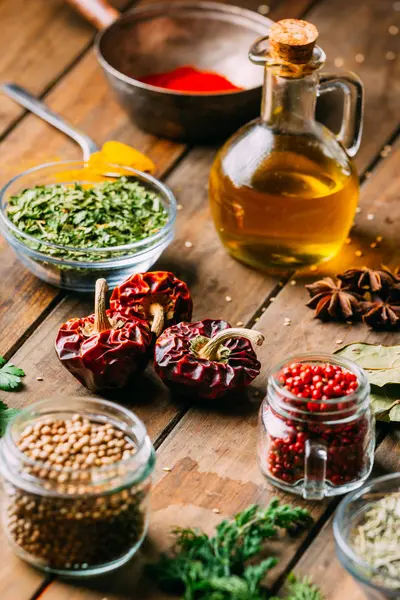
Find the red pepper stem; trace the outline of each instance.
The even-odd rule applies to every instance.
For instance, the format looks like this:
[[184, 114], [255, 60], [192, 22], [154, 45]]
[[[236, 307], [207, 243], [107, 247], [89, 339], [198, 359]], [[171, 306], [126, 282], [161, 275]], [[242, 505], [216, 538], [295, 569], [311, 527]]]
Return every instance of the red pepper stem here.
[[151, 327], [151, 332], [155, 333], [156, 337], [159, 337], [163, 331], [165, 318], [163, 306], [159, 303], [152, 303], [149, 307], [149, 312], [153, 319]]
[[221, 331], [212, 338], [211, 338], [209, 342], [198, 351], [199, 358], [210, 360], [219, 360], [220, 356], [219, 351], [221, 346], [226, 341], [233, 338], [243, 338], [247, 339], [252, 343], [261, 346], [265, 338], [261, 333], [254, 330], [243, 328], [229, 328]]
[[93, 329], [93, 333], [99, 333], [106, 330], [112, 329], [112, 325], [110, 321], [107, 316], [106, 309], [106, 294], [108, 290], [108, 285], [105, 279], [99, 279], [96, 281], [95, 292], [95, 316]]

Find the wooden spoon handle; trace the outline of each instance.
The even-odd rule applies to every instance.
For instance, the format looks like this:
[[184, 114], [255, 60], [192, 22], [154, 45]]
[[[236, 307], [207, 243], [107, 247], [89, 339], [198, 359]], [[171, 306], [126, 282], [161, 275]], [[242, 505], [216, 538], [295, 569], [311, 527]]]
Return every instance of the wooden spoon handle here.
[[107, 0], [66, 0], [67, 3], [79, 13], [89, 22], [98, 29], [101, 30], [106, 28], [114, 22], [120, 15], [117, 9], [110, 5]]

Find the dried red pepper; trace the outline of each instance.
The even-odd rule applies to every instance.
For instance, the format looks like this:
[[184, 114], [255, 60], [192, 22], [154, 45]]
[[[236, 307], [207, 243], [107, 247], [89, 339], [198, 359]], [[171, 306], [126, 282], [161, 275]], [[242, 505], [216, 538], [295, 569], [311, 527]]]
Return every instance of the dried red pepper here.
[[123, 388], [137, 372], [141, 371], [146, 367], [152, 338], [149, 325], [146, 321], [133, 317], [129, 318], [114, 311], [105, 309], [105, 298], [108, 287], [105, 279], [100, 279], [96, 282], [95, 313], [87, 317], [71, 319], [61, 326], [56, 339], [55, 346], [58, 357], [62, 364], [85, 386], [93, 391]]
[[136, 313], [140, 318], [148, 320], [151, 324], [151, 330], [157, 337], [166, 327], [184, 321], [190, 321], [192, 315], [193, 305], [192, 299], [187, 284], [175, 277], [172, 272], [157, 271], [135, 274], [113, 290], [110, 302], [110, 308], [128, 316]]
[[181, 323], [165, 330], [158, 339], [155, 346], [155, 367], [156, 371], [165, 384], [173, 390], [192, 397], [212, 399], [218, 398], [230, 391], [249, 385], [254, 378], [259, 375], [261, 366], [250, 342], [260, 345], [265, 341], [261, 333], [248, 329], [232, 328], [226, 321], [206, 319], [195, 323]]

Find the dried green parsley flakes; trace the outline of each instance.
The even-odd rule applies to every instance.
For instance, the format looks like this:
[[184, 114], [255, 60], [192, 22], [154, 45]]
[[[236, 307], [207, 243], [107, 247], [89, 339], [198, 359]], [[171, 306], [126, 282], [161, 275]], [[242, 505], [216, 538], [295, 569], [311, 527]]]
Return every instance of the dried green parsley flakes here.
[[[130, 181], [124, 176], [115, 181], [96, 183], [87, 188], [79, 184], [69, 185], [58, 184], [38, 186], [25, 190], [18, 195], [10, 197], [7, 213], [9, 220], [21, 231], [37, 239], [38, 245], [34, 244], [36, 250], [67, 259], [76, 260], [78, 255], [73, 251], [54, 249], [39, 243], [43, 241], [63, 246], [68, 246], [79, 249], [107, 248], [126, 245], [145, 239], [159, 231], [168, 222], [168, 214], [158, 194], [147, 189], [136, 181]], [[91, 260], [101, 259], [103, 256], [88, 252], [85, 256]]]

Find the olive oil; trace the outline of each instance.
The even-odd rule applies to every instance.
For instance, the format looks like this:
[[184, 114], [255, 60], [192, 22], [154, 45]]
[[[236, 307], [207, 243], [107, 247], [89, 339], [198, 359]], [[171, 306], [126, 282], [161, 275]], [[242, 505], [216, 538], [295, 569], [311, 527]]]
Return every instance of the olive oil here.
[[246, 137], [258, 139], [258, 143], [251, 139], [246, 140], [246, 153], [241, 157], [241, 148], [235, 144], [221, 150], [214, 163], [210, 178], [210, 198], [212, 214], [218, 234], [228, 251], [236, 258], [259, 269], [272, 269], [276, 267], [295, 267], [316, 264], [329, 259], [337, 254], [348, 234], [353, 220], [359, 193], [358, 177], [344, 154], [336, 159], [327, 155], [314, 138], [293, 136], [280, 136], [273, 138], [274, 149], [268, 148], [268, 139], [264, 140], [264, 153], [259, 153], [260, 138], [266, 137], [262, 122], [252, 125]]
[[[218, 153], [210, 173], [210, 206], [217, 232], [228, 252], [238, 259], [254, 267], [265, 270], [296, 268], [320, 263], [333, 257], [338, 253], [350, 230], [355, 215], [359, 192], [358, 178], [351, 158], [359, 149], [362, 127], [363, 89], [360, 80], [353, 74], [337, 76], [330, 74], [317, 74], [324, 62], [325, 54], [315, 43], [318, 33], [314, 26], [306, 22], [289, 19], [273, 24], [269, 38], [257, 41], [249, 52], [254, 63], [265, 65], [265, 80], [260, 118], [248, 123], [229, 139]], [[347, 99], [338, 136], [315, 120], [316, 98], [324, 88], [329, 91], [335, 88], [345, 90]], [[269, 45], [267, 51], [262, 47], [267, 39]]]

